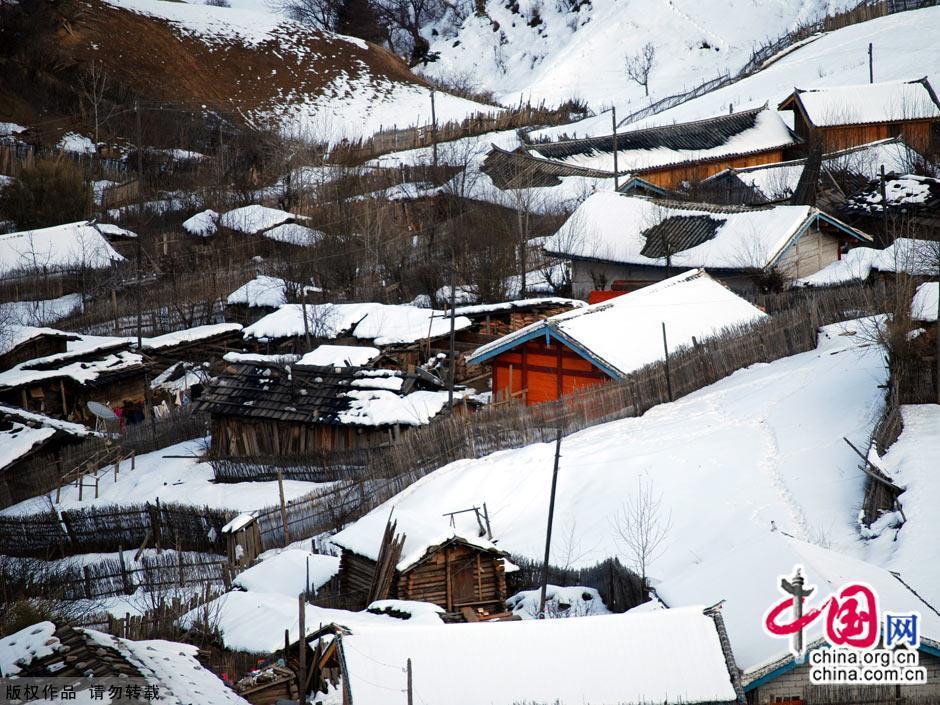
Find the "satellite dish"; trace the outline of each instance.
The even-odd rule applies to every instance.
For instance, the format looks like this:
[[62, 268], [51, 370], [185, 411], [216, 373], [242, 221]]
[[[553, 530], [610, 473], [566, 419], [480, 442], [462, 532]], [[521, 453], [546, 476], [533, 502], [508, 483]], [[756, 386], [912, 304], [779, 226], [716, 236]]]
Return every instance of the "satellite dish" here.
[[105, 405], [95, 401], [88, 401], [86, 405], [89, 411], [98, 419], [105, 422], [118, 422], [119, 420], [117, 416], [112, 409]]

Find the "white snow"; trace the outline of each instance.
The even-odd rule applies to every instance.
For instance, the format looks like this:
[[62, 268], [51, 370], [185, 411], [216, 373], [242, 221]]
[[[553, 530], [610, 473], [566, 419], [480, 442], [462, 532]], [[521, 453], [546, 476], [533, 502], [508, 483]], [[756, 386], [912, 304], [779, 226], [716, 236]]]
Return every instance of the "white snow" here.
[[[448, 391], [415, 391], [402, 396], [395, 391], [377, 387], [386, 387], [385, 380], [355, 380], [353, 386], [360, 387], [367, 386], [371, 389], [354, 389], [343, 393], [344, 397], [350, 400], [349, 407], [339, 412], [337, 416], [338, 423], [365, 426], [384, 426], [393, 425], [418, 426], [425, 425], [444, 410], [448, 403]], [[455, 402], [470, 394], [469, 390], [454, 390]]]
[[0, 471], [4, 470], [10, 465], [18, 461], [36, 448], [40, 447], [55, 434], [55, 430], [51, 428], [33, 428], [17, 421], [9, 420], [10, 428], [4, 429], [3, 419], [0, 419]]
[[[940, 639], [940, 617], [886, 570], [861, 560], [771, 531], [768, 526], [761, 532], [727, 542], [713, 556], [690, 565], [689, 569], [656, 584], [657, 595], [670, 607], [726, 601], [722, 611], [736, 663], [745, 671], [745, 678], [759, 666], [788, 655], [789, 641], [768, 636], [762, 628], [764, 616], [768, 609], [786, 596], [778, 588], [780, 576], [792, 576], [795, 566], [802, 566], [808, 584], [817, 586], [814, 595], [806, 600], [807, 607], [820, 605], [823, 600], [849, 582], [864, 582], [874, 587], [878, 595], [880, 609], [901, 612], [917, 610], [921, 613], [921, 635], [932, 640]], [[807, 629], [805, 639], [809, 643], [821, 636], [823, 618]], [[918, 591], [929, 588], [930, 584], [919, 586], [915, 583], [913, 587]]]
[[0, 122], [0, 136], [6, 137], [7, 136], [11, 136], [27, 130], [27, 127], [11, 122]]
[[227, 296], [226, 302], [231, 305], [245, 305], [249, 307], [269, 307], [276, 308], [286, 303], [286, 290], [287, 284], [284, 279], [258, 274], [255, 279], [250, 280]]
[[228, 333], [242, 331], [242, 325], [237, 323], [223, 323], [221, 324], [210, 324], [177, 331], [152, 338], [146, 338], [141, 341], [143, 350], [153, 351], [208, 339]]
[[[420, 308], [407, 305], [392, 305], [373, 303], [332, 304], [333, 303], [307, 305], [307, 328], [304, 324], [303, 304], [286, 304], [245, 329], [245, 337], [258, 339], [303, 336], [308, 328], [314, 338], [329, 339], [350, 335], [361, 340], [371, 340], [378, 346], [415, 342], [423, 339], [440, 337], [449, 333], [450, 321], [447, 312]], [[470, 319], [458, 316], [455, 320], [455, 331], [471, 326]]]
[[[404, 624], [394, 629], [365, 625], [351, 626], [352, 633], [340, 638], [346, 684], [356, 705], [386, 705], [405, 688], [404, 664], [409, 658], [414, 666], [414, 687], [417, 702], [468, 705], [534, 702], [574, 705], [589, 703], [712, 702], [733, 702], [736, 697], [714, 622], [698, 607], [649, 613], [586, 617], [582, 619], [535, 620], [432, 626]], [[579, 664], [584, 675], [572, 671]], [[576, 662], [572, 662], [572, 649], [576, 650]]]
[[793, 282], [794, 286], [828, 286], [856, 281], [864, 281], [869, 277], [873, 264], [882, 257], [884, 251], [866, 247], [858, 247], [852, 249], [838, 260], [828, 265], [812, 275], [798, 279]]
[[215, 705], [249, 705], [247, 701], [228, 688], [221, 679], [208, 669], [202, 666], [197, 657], [200, 648], [192, 645], [161, 640], [133, 641], [86, 629], [85, 634], [97, 643], [116, 650], [141, 672], [149, 683], [158, 686], [158, 697], [151, 701], [163, 705], [190, 705], [196, 703], [211, 703]]
[[96, 432], [81, 424], [75, 423], [54, 418], [17, 407], [0, 404], [0, 415], [14, 417], [19, 420], [28, 422], [33, 425], [37, 424], [57, 430], [63, 431], [72, 435], [82, 437], [96, 435]]
[[270, 239], [299, 246], [310, 246], [315, 244], [324, 237], [324, 232], [294, 223], [285, 223], [271, 228], [263, 232], [264, 236]]
[[37, 338], [44, 336], [54, 336], [66, 339], [70, 337], [75, 338], [75, 336], [56, 329], [44, 327], [25, 326], [16, 324], [6, 324], [0, 330], [0, 355], [4, 355], [21, 345]]
[[[448, 519], [440, 514], [432, 519], [401, 509], [395, 509], [391, 514], [391, 520], [397, 524], [396, 533], [404, 535], [405, 539], [396, 569], [400, 571], [408, 570], [424, 558], [429, 550], [454, 539], [486, 551], [499, 551], [495, 544], [479, 535], [479, 528], [469, 531], [462, 531], [450, 526]], [[389, 512], [373, 511], [330, 538], [331, 543], [373, 560], [377, 561], [383, 535], [389, 518]]]
[[296, 363], [300, 358], [300, 355], [292, 354], [274, 354], [270, 355], [250, 353], [228, 352], [223, 356], [223, 360], [230, 363], [237, 364], [280, 364], [284, 365]]
[[482, 316], [488, 314], [523, 309], [534, 306], [564, 306], [572, 308], [581, 308], [588, 306], [586, 302], [576, 299], [548, 296], [485, 304], [474, 304], [455, 308], [455, 316]]
[[89, 138], [77, 133], [70, 132], [63, 135], [57, 145], [62, 151], [87, 155], [92, 155], [96, 154], [97, 150], [95, 143]]
[[[91, 336], [82, 336], [76, 347], [70, 342], [68, 352], [33, 359], [19, 364], [0, 373], [0, 388], [15, 387], [47, 379], [70, 378], [81, 385], [94, 381], [101, 375], [138, 367], [144, 363], [142, 355], [123, 349], [126, 343], [122, 340], [115, 342], [90, 342]], [[77, 359], [91, 352], [98, 352], [94, 359], [87, 360]]]
[[0, 676], [7, 677], [17, 674], [21, 670], [20, 666], [27, 665], [33, 661], [52, 654], [60, 642], [53, 635], [56, 626], [51, 622], [45, 621], [27, 627], [11, 635], [0, 638]]
[[[905, 490], [899, 497], [906, 520], [899, 530], [895, 528], [898, 517], [885, 517], [889, 522], [872, 541], [868, 542], [869, 550], [868, 559], [896, 572], [929, 602], [935, 605], [940, 601], [940, 545], [936, 540], [940, 530], [936, 508], [937, 498], [940, 494], [940, 476], [936, 470], [940, 465], [940, 404], [902, 405], [901, 410], [904, 427], [901, 435], [881, 459], [880, 466], [893, 481]], [[935, 630], [932, 637], [940, 642], [940, 634]]]
[[[441, 615], [445, 613], [444, 609], [437, 605], [432, 603], [407, 600], [385, 599], [372, 602], [367, 606], [366, 611], [373, 613], [387, 613], [399, 619], [407, 619], [409, 624], [418, 624], [441, 625]], [[401, 616], [397, 613], [408, 616]]]
[[[152, 502], [158, 497], [162, 503], [245, 511], [278, 505], [279, 499], [278, 482], [215, 483], [211, 466], [200, 457], [205, 441], [200, 439], [176, 444], [137, 457], [134, 471], [127, 463], [123, 463], [117, 481], [107, 474], [100, 481], [98, 499], [90, 499], [86, 491], [83, 501], [78, 501], [78, 490], [72, 484], [61, 488], [61, 501], [55, 504], [57, 510], [76, 509]], [[0, 510], [3, 515], [23, 515], [48, 510], [48, 498], [55, 499], [55, 490], [47, 495], [41, 495]], [[286, 501], [290, 502], [323, 485], [293, 480], [284, 480], [283, 484]]]
[[844, 85], [802, 91], [798, 88], [799, 98], [812, 124], [823, 127], [829, 126], [923, 119], [940, 119], [940, 107], [931, 96], [929, 90], [923, 83], [915, 81], [905, 82], [894, 81], [885, 83]]
[[115, 251], [95, 226], [83, 221], [73, 223], [0, 235], [0, 274], [7, 275], [17, 271], [42, 270], [56, 271], [81, 267], [93, 269], [107, 268], [113, 263], [123, 261], [123, 257]]
[[522, 341], [541, 333], [557, 335], [573, 347], [586, 351], [595, 362], [610, 370], [609, 374], [626, 374], [647, 364], [663, 359], [662, 325], [665, 324], [670, 351], [690, 345], [693, 337], [702, 340], [719, 333], [725, 328], [756, 322], [767, 315], [700, 270], [690, 271], [604, 302], [562, 313], [535, 323], [479, 348], [467, 359], [471, 363], [479, 363], [516, 341]]
[[359, 367], [364, 366], [380, 355], [380, 350], [376, 348], [367, 346], [321, 345], [302, 356], [298, 362], [299, 365], [325, 366], [350, 366]]
[[[610, 614], [599, 593], [595, 588], [579, 586], [568, 586], [564, 587], [548, 584], [546, 590], [545, 618], [568, 618]], [[507, 600], [507, 605], [512, 612], [524, 619], [538, 619], [541, 594], [541, 589], [520, 591]]]
[[[824, 327], [816, 350], [748, 368], [672, 403], [658, 405], [640, 417], [603, 424], [565, 437], [562, 442], [554, 525], [559, 536], [572, 535], [574, 561], [561, 541], [552, 541], [552, 563], [578, 568], [591, 566], [613, 555], [627, 560], [612, 524], [640, 483], [661, 499], [663, 515], [672, 517], [662, 553], [648, 569], [653, 579], [665, 579], [770, 528], [771, 523], [803, 540], [825, 535], [834, 549], [859, 553], [857, 510], [863, 498], [866, 477], [858, 468], [858, 458], [842, 439], [844, 435], [858, 447], [864, 447], [882, 407], [886, 374], [882, 350], [853, 334], [862, 324], [850, 322]], [[384, 523], [393, 507], [435, 522], [447, 508], [480, 506], [485, 500], [497, 546], [513, 555], [541, 561], [544, 547], [546, 514], [553, 466], [554, 443], [539, 443], [473, 460], [458, 460], [424, 477], [374, 510], [373, 522]], [[470, 517], [456, 517], [457, 530], [474, 531], [477, 523]]]
[[545, 250], [549, 253], [621, 263], [664, 266], [666, 257], [652, 258], [641, 253], [648, 242], [644, 233], [669, 218], [696, 216], [718, 221], [714, 237], [698, 245], [674, 253], [671, 257], [671, 266], [742, 269], [755, 267], [761, 269], [771, 266], [786, 250], [819, 216], [819, 211], [808, 206], [775, 206], [747, 211], [723, 210], [719, 208], [706, 210], [676, 205], [665, 205], [642, 198], [623, 195], [615, 192], [604, 192], [590, 196], [545, 244]]
[[300, 217], [279, 209], [254, 204], [237, 208], [226, 212], [219, 217], [218, 224], [223, 227], [247, 234], [256, 234]]
[[82, 308], [82, 301], [81, 294], [75, 293], [52, 299], [40, 300], [23, 300], [0, 303], [0, 319], [7, 321], [12, 324], [28, 326], [47, 326], [71, 315]]
[[913, 321], [933, 322], [937, 322], [938, 318], [938, 304], [940, 304], [940, 282], [928, 282], [920, 285], [917, 289], [913, 298], [911, 309], [911, 316]]
[[887, 248], [880, 253], [873, 263], [873, 267], [878, 271], [895, 273], [902, 272], [912, 275], [921, 276], [940, 276], [940, 245], [937, 241], [902, 238], [898, 238]]
[[[252, 567], [239, 574], [233, 582], [234, 586], [250, 592], [277, 593], [295, 599], [299, 594], [308, 590], [314, 593], [327, 583], [339, 571], [339, 557], [317, 554], [306, 550], [287, 548], [263, 560]], [[310, 581], [306, 586], [308, 566]]]
[[217, 232], [217, 224], [219, 217], [219, 213], [211, 209], [207, 209], [196, 214], [185, 220], [182, 224], [182, 228], [187, 232], [193, 235], [201, 237], [207, 237], [213, 235]]

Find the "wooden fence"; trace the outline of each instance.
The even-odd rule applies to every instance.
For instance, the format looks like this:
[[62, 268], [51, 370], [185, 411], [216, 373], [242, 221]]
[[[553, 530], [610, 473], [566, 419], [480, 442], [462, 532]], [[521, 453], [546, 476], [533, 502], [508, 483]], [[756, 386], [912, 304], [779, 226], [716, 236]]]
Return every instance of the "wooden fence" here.
[[322, 483], [358, 477], [367, 466], [370, 451], [366, 449], [335, 452], [330, 453], [314, 454], [296, 457], [287, 456], [267, 457], [253, 457], [249, 459], [227, 458], [217, 458], [210, 461], [216, 482], [228, 483], [270, 481], [279, 479]]
[[68, 600], [93, 599], [122, 595], [130, 595], [139, 589], [152, 593], [165, 592], [194, 585], [227, 588], [231, 585], [233, 570], [225, 557], [205, 554], [169, 551], [158, 555], [146, 555], [136, 564], [129, 561], [134, 551], [125, 551], [116, 558], [106, 558], [93, 563], [81, 564], [69, 559], [52, 562], [0, 556], [0, 579], [4, 584], [0, 591], [1, 595], [24, 594]]
[[234, 516], [234, 512], [205, 507], [163, 504], [158, 500], [153, 504], [95, 507], [21, 515], [0, 515], [0, 555], [48, 558], [96, 552], [109, 552], [145, 546], [212, 553], [225, 553], [225, 543], [220, 529]]

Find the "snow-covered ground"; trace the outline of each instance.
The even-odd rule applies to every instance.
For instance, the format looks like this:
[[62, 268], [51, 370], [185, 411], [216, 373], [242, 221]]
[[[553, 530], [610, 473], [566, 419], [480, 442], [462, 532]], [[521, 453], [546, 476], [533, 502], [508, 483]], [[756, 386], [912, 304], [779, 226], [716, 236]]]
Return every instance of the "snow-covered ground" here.
[[[629, 129], [700, 119], [727, 113], [730, 105], [737, 111], [761, 106], [766, 103], [775, 108], [795, 87], [806, 89], [868, 83], [868, 43], [873, 44], [875, 80], [879, 82], [919, 79], [925, 75], [937, 86], [940, 63], [940, 45], [934, 40], [940, 31], [940, 7], [931, 7], [880, 18], [834, 31], [802, 46], [754, 75], [631, 125]], [[549, 128], [532, 133], [536, 137], [610, 134], [610, 113], [571, 125]], [[625, 115], [630, 107], [617, 100], [618, 110]], [[722, 21], [728, 16], [722, 11]], [[705, 8], [711, 3], [700, 3]]]
[[[866, 481], [855, 456], [842, 439], [843, 435], [863, 447], [882, 407], [885, 372], [882, 351], [851, 332], [862, 330], [858, 322], [825, 327], [816, 350], [771, 363], [753, 366], [673, 403], [657, 406], [643, 416], [598, 426], [567, 437], [562, 444], [555, 522], [558, 541], [553, 543], [553, 563], [586, 567], [610, 556], [625, 556], [614, 527], [625, 504], [641, 487], [662, 499], [662, 513], [672, 518], [662, 556], [652, 566], [650, 575], [662, 579], [773, 526], [810, 541], [824, 541], [841, 550], [859, 553], [857, 515]], [[385, 517], [392, 505], [432, 519], [445, 511], [486, 503], [498, 546], [516, 555], [541, 560], [552, 467], [553, 444], [536, 444], [474, 460], [457, 461], [430, 474], [375, 510]]]
[[[122, 465], [116, 483], [113, 473], [105, 472], [99, 483], [99, 496], [96, 500], [86, 486], [82, 501], [78, 501], [78, 489], [72, 485], [62, 487], [60, 501], [54, 505], [57, 510], [152, 502], [157, 498], [162, 502], [240, 511], [246, 511], [276, 505], [279, 501], [278, 482], [214, 483], [212, 467], [200, 457], [206, 441], [194, 440], [177, 444], [137, 457], [134, 471], [127, 462]], [[47, 495], [32, 498], [3, 509], [1, 513], [9, 515], [22, 515], [48, 510], [50, 500], [55, 500], [55, 490]], [[283, 483], [285, 498], [288, 502], [324, 485], [286, 479]]]

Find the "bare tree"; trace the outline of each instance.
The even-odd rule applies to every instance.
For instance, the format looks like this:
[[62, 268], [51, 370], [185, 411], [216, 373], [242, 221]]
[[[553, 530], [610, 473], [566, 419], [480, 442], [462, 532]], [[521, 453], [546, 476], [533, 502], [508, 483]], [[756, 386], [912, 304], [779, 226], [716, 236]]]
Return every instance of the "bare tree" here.
[[341, 4], [338, 0], [283, 0], [278, 3], [278, 8], [293, 20], [311, 25], [322, 30], [331, 31], [336, 28], [337, 13]]
[[655, 48], [652, 43], [647, 42], [639, 51], [632, 55], [626, 57], [625, 61], [625, 65], [628, 78], [644, 88], [646, 97], [649, 97], [649, 80], [651, 72], [655, 64]]
[[663, 553], [665, 540], [671, 527], [671, 515], [664, 513], [661, 494], [654, 494], [651, 484], [643, 482], [642, 477], [638, 482], [637, 493], [628, 499], [612, 520], [613, 528], [630, 567], [639, 574], [644, 583], [647, 584], [647, 568]]
[[94, 142], [98, 144], [100, 129], [114, 114], [116, 106], [107, 102], [105, 97], [109, 84], [109, 78], [101, 61], [93, 60], [88, 68], [81, 77], [79, 83], [79, 96], [84, 106], [88, 108], [92, 116], [94, 127]]

